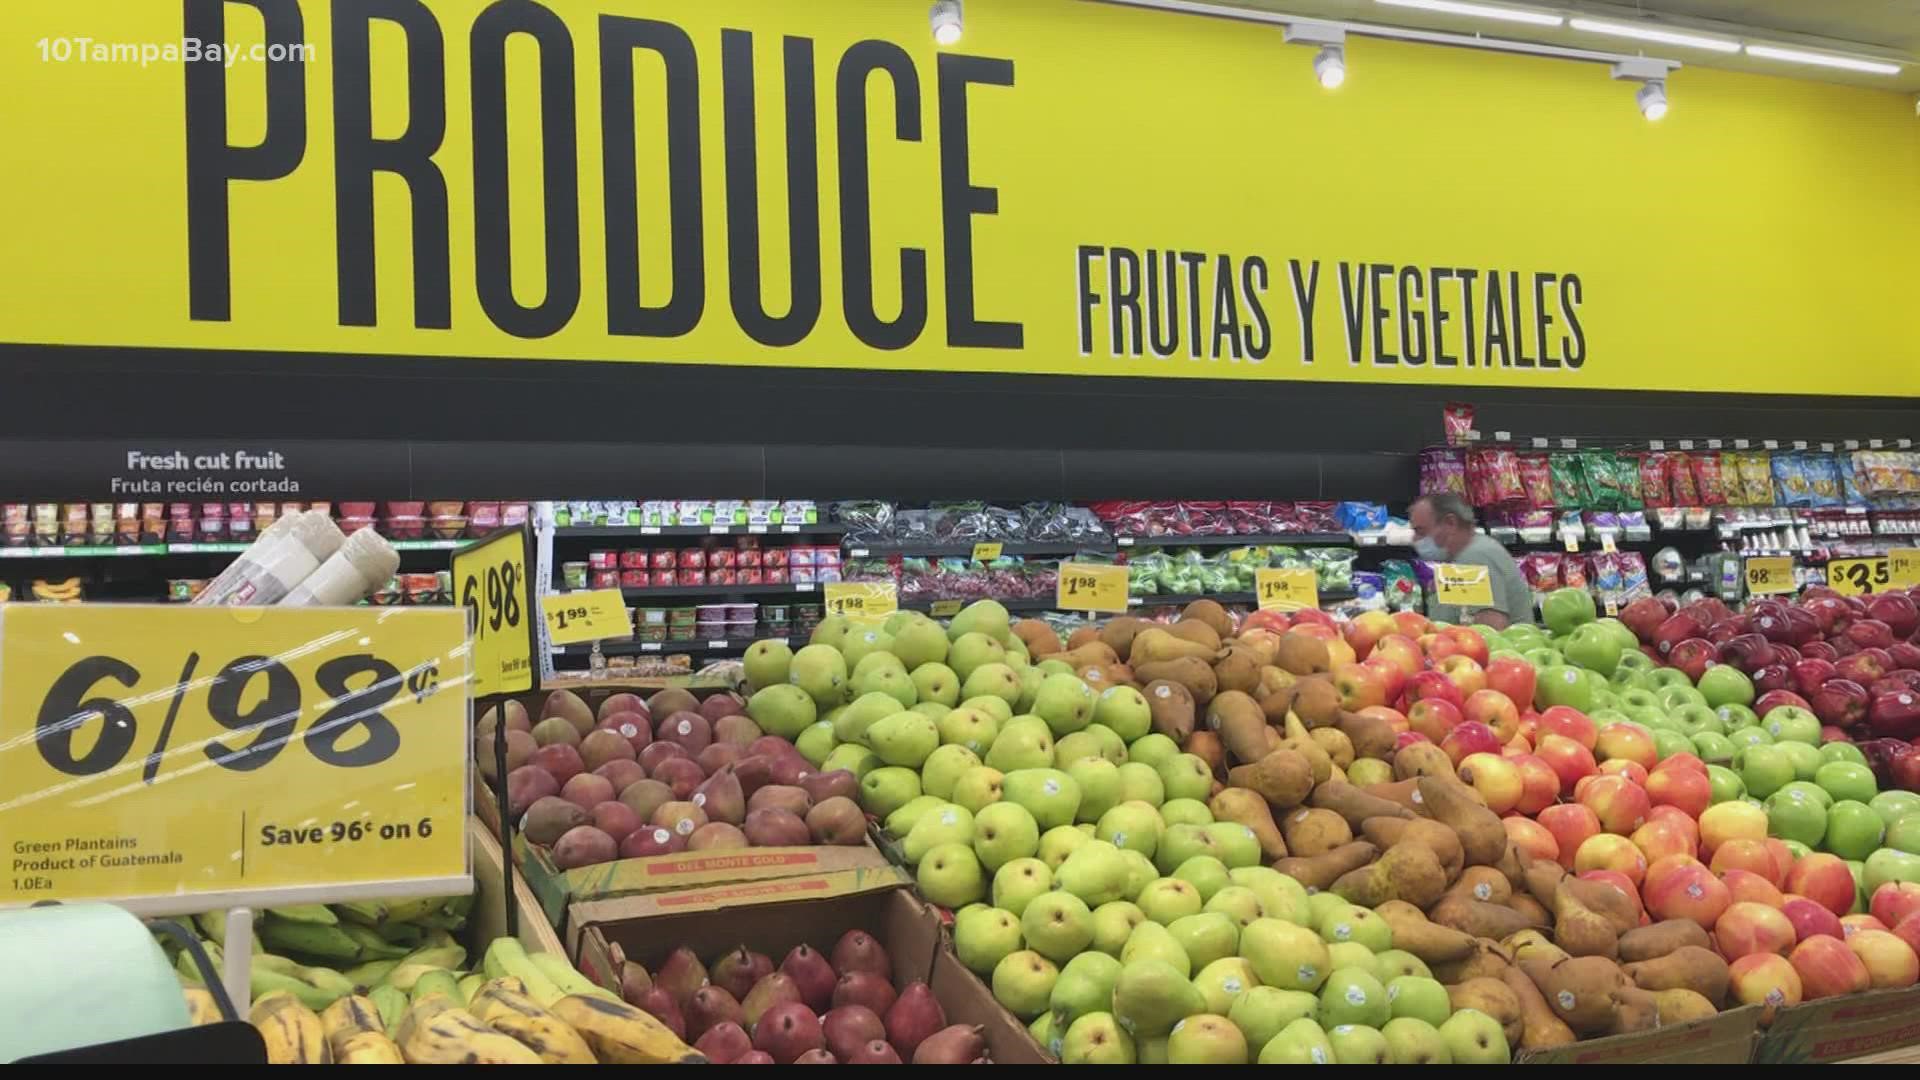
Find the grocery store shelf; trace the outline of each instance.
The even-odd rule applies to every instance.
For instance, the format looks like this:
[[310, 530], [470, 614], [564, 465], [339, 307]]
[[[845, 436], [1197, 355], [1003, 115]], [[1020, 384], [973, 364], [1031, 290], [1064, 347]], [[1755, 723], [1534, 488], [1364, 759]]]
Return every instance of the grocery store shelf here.
[[582, 540], [636, 540], [646, 538], [769, 535], [838, 537], [844, 534], [845, 526], [838, 524], [803, 524], [676, 526], [572, 526], [555, 528], [555, 541]]
[[1351, 534], [1343, 532], [1304, 532], [1298, 533], [1243, 534], [1231, 535], [1204, 535], [1120, 536], [1114, 541], [1118, 547], [1239, 547], [1257, 545], [1334, 546], [1354, 547], [1357, 543]]
[[[91, 545], [56, 547], [28, 547], [0, 548], [0, 558], [31, 559], [108, 557], [144, 557], [170, 555], [215, 554], [234, 554], [244, 551], [253, 543], [249, 541], [241, 541], [124, 545]], [[420, 540], [394, 540], [390, 542], [396, 551], [451, 551], [473, 541], [464, 539], [424, 539]]]
[[[1053, 598], [1013, 599], [988, 597], [974, 599], [994, 599], [1010, 613], [1034, 613], [1058, 610]], [[963, 606], [976, 601], [972, 600], [949, 600], [918, 598], [903, 598], [897, 603], [900, 608], [928, 612], [933, 605], [943, 603], [958, 603]]]
[[[1256, 603], [1255, 593], [1249, 592], [1238, 592], [1190, 594], [1157, 594], [1135, 595], [1129, 598], [1129, 607], [1183, 606], [1199, 600], [1210, 599], [1224, 605], [1252, 605]], [[1351, 590], [1326, 590], [1319, 593], [1319, 599], [1322, 604], [1343, 602], [1354, 598], [1357, 594]]]
[[[652, 642], [628, 641], [605, 641], [601, 643], [601, 653], [606, 656], [629, 656], [686, 653], [708, 653], [713, 654], [743, 652], [761, 638], [738, 638], [734, 639], [706, 639], [686, 641]], [[589, 656], [592, 651], [591, 643], [553, 647], [552, 654], [558, 656]], [[789, 645], [796, 648], [803, 646], [808, 640], [805, 635], [785, 637]]]
[[621, 590], [624, 598], [630, 601], [641, 601], [689, 597], [724, 597], [754, 595], [770, 595], [817, 594], [821, 586], [811, 583], [764, 584], [643, 587], [625, 587]]
[[[934, 558], [964, 557], [971, 558], [977, 542], [935, 544], [849, 541], [845, 552], [848, 558], [883, 558], [892, 556]], [[1083, 552], [1103, 554], [1111, 554], [1114, 550], [1112, 538], [1104, 538], [1083, 543], [1064, 541], [999, 541], [1002, 556], [1041, 556], [1068, 557]], [[977, 543], [997, 543], [991, 540]]]

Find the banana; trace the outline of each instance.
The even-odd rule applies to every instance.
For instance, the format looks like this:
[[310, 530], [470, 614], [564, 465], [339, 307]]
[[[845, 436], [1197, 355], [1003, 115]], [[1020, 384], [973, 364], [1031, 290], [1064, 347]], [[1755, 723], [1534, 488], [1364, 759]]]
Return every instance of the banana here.
[[310, 923], [325, 925], [336, 925], [339, 921], [338, 916], [325, 904], [305, 904], [267, 909], [267, 914], [285, 922]]
[[418, 897], [394, 901], [387, 905], [387, 913], [382, 922], [401, 923], [409, 923], [441, 909], [446, 902], [446, 897]]
[[545, 1009], [568, 994], [541, 970], [531, 959], [522, 943], [511, 937], [503, 937], [494, 940], [488, 947], [483, 962], [483, 969], [490, 980], [510, 975], [519, 979], [526, 985], [526, 994]]
[[356, 988], [369, 988], [380, 985], [386, 978], [401, 962], [396, 959], [372, 960], [341, 972]]
[[423, 1027], [442, 1011], [458, 1007], [446, 994], [427, 995], [421, 1000], [410, 1005], [398, 1022], [388, 1026], [387, 1031], [396, 1043], [404, 1048], [417, 1029]]
[[227, 912], [224, 908], [195, 915], [194, 920], [205, 939], [219, 945], [225, 946]]
[[425, 933], [421, 927], [410, 923], [398, 923], [388, 922], [374, 928], [377, 935], [389, 943], [408, 949], [416, 949], [423, 944]]
[[357, 925], [344, 925], [337, 928], [359, 946], [361, 958], [369, 960], [396, 959], [403, 958], [410, 951], [408, 947], [389, 942], [372, 929]]
[[254, 1002], [248, 1019], [262, 1035], [270, 1064], [325, 1064], [331, 1062], [331, 1052], [319, 1017], [290, 993], [268, 993]]
[[382, 1020], [382, 1030], [392, 1032], [407, 1012], [410, 1003], [406, 993], [391, 986], [377, 986], [369, 992], [368, 997], [375, 1007]]
[[361, 959], [362, 945], [338, 926], [306, 921], [289, 921], [269, 917], [261, 928], [261, 938], [268, 947], [277, 952], [292, 953], [338, 961], [357, 961]]
[[293, 974], [324, 992], [332, 994], [336, 998], [355, 993], [356, 987], [354, 981], [342, 973], [331, 968], [312, 966], [296, 967]]
[[622, 1002], [614, 1002], [595, 996], [567, 995], [550, 1006], [550, 1012], [581, 1035], [600, 1062], [611, 1064], [697, 1064], [706, 1062], [704, 1056], [695, 1051], [649, 1014]]
[[[205, 984], [198, 966], [189, 951], [182, 949], [174, 961], [174, 965], [182, 980], [188, 985], [197, 986]], [[210, 942], [203, 942], [202, 947], [215, 970], [221, 970], [223, 963], [223, 953], [220, 947]]]
[[460, 1000], [457, 978], [451, 972], [440, 970], [423, 974], [415, 983], [410, 995], [410, 1000], [417, 1005], [422, 999], [435, 994], [445, 994], [457, 1004]]
[[222, 1018], [218, 1007], [209, 991], [200, 987], [191, 987], [183, 990], [189, 1013], [190, 1021], [193, 1026], [201, 1026], [221, 1022]]
[[539, 1054], [511, 1037], [489, 1028], [465, 1009], [450, 1007], [437, 1012], [423, 1023], [413, 1025], [399, 1045], [407, 1062], [411, 1064], [537, 1064], [543, 1062]]
[[461, 977], [458, 981], [459, 996], [463, 1004], [470, 1004], [472, 998], [487, 980], [485, 975], [481, 973], [473, 973]]
[[350, 995], [338, 999], [320, 1014], [323, 1029], [331, 1050], [336, 1060], [342, 1059], [346, 1041], [357, 1035], [368, 1032], [384, 1033], [385, 1028], [375, 1005], [369, 998]]
[[[398, 970], [413, 965], [424, 965], [428, 968], [437, 968], [451, 970], [459, 968], [464, 964], [467, 956], [466, 950], [456, 943], [445, 945], [425, 946], [416, 949], [401, 960]], [[402, 985], [403, 990], [410, 987]]]
[[468, 1010], [494, 1030], [512, 1037], [535, 1051], [545, 1064], [597, 1064], [596, 1059], [582, 1036], [567, 1024], [509, 985], [513, 981], [509, 978], [488, 982], [475, 995]]
[[561, 955], [552, 953], [530, 953], [529, 959], [537, 969], [555, 984], [563, 994], [595, 995], [607, 997], [612, 1000], [621, 1000], [617, 995], [595, 984], [580, 972]]
[[323, 990], [295, 976], [271, 970], [256, 965], [250, 968], [250, 991], [258, 1001], [278, 995], [285, 995], [291, 997], [309, 1009], [323, 1009], [330, 1005], [342, 995]]
[[470, 914], [477, 901], [477, 893], [469, 893], [462, 895], [454, 896], [446, 901], [444, 907], [445, 913], [464, 919]]
[[350, 1037], [334, 1055], [336, 1064], [404, 1064], [405, 1060], [398, 1046], [386, 1035], [376, 1032], [365, 1032]]
[[344, 922], [370, 928], [378, 926], [390, 917], [390, 904], [380, 900], [367, 900], [332, 905], [333, 912]]

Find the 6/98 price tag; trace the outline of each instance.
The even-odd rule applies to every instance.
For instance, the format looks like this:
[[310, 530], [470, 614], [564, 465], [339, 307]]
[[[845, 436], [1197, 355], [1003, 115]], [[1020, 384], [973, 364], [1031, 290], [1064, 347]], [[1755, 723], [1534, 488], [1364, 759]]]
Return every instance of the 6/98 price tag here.
[[531, 577], [528, 571], [529, 531], [525, 526], [501, 530], [454, 553], [451, 562], [454, 600], [470, 613], [472, 637], [473, 696], [524, 692], [533, 689], [536, 615]]
[[346, 898], [401, 887], [417, 894], [460, 888], [468, 872], [465, 826], [470, 706], [466, 611], [447, 608], [268, 608], [10, 605], [0, 609], [0, 834], [8, 838], [12, 873], [0, 878], [0, 904], [113, 898], [145, 911], [190, 912], [218, 906], [230, 897], [289, 891], [307, 899]]

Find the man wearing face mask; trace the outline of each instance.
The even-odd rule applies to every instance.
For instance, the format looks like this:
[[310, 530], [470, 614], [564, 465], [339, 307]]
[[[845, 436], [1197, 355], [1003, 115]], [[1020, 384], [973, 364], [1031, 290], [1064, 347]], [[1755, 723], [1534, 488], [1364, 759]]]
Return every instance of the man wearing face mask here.
[[1498, 543], [1475, 530], [1473, 508], [1458, 495], [1446, 493], [1423, 496], [1413, 503], [1408, 518], [1416, 537], [1415, 552], [1420, 559], [1430, 562], [1483, 566], [1488, 568], [1494, 604], [1489, 608], [1465, 609], [1452, 605], [1432, 604], [1429, 617], [1454, 624], [1470, 622], [1501, 629], [1517, 622], [1531, 622], [1533, 613], [1532, 593], [1511, 555]]

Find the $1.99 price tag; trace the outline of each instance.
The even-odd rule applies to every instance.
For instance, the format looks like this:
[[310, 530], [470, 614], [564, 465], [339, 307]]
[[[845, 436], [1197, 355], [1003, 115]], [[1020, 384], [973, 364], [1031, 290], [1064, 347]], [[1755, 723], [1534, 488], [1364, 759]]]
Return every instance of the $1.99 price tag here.
[[1261, 609], [1287, 611], [1318, 607], [1317, 576], [1311, 568], [1260, 568], [1255, 570], [1255, 587], [1257, 604]]
[[1749, 595], [1773, 595], [1791, 593], [1797, 590], [1792, 558], [1783, 556], [1748, 557], [1744, 567], [1746, 588]]
[[616, 588], [542, 596], [541, 603], [550, 642], [556, 646], [619, 638], [631, 638], [633, 630], [621, 590]]
[[822, 585], [823, 604], [827, 614], [836, 614], [854, 618], [883, 618], [894, 613], [898, 607], [896, 586], [890, 582], [836, 582]]
[[155, 914], [199, 911], [263, 893], [316, 900], [386, 893], [426, 894], [467, 888], [467, 734], [470, 712], [466, 614], [459, 608], [270, 608], [10, 605], [0, 609], [0, 834], [7, 838], [10, 873], [0, 877], [0, 904], [109, 899]]
[[1056, 606], [1062, 610], [1117, 613], [1126, 611], [1128, 606], [1128, 575], [1126, 567], [1072, 562], [1062, 562], [1059, 567], [1056, 594]]
[[470, 613], [472, 633], [473, 694], [477, 697], [530, 691], [534, 681], [534, 593], [528, 569], [528, 529], [524, 526], [502, 530], [455, 553], [450, 561], [456, 601]]

